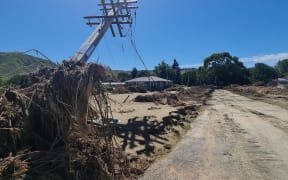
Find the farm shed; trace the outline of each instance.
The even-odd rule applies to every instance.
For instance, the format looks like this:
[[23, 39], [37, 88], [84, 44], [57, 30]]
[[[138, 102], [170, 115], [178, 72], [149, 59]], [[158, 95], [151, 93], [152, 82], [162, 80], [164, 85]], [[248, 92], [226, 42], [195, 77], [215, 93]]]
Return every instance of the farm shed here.
[[156, 90], [160, 91], [172, 86], [173, 85], [172, 81], [165, 79], [154, 76], [149, 76], [145, 77], [141, 77], [129, 80], [125, 82], [125, 85], [128, 86], [141, 87], [146, 89], [147, 90]]

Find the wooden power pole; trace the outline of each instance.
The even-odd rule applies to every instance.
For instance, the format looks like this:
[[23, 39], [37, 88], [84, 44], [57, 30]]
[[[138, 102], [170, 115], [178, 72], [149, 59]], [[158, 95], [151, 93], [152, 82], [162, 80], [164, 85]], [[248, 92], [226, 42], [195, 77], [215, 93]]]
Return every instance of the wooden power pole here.
[[[88, 20], [87, 25], [98, 25], [96, 29], [92, 33], [89, 37], [82, 45], [72, 58], [72, 60], [77, 61], [82, 61], [86, 62], [90, 57], [101, 40], [108, 29], [110, 29], [114, 38], [116, 35], [115, 30], [113, 26], [116, 26], [119, 33], [120, 37], [124, 37], [122, 30], [122, 25], [128, 24], [132, 24], [131, 9], [139, 8], [135, 5], [137, 2], [137, 0], [118, 0], [115, 3], [114, 0], [101, 0], [99, 4], [101, 10], [103, 15], [97, 16], [86, 16], [83, 18]], [[91, 20], [99, 20], [93, 23]]]

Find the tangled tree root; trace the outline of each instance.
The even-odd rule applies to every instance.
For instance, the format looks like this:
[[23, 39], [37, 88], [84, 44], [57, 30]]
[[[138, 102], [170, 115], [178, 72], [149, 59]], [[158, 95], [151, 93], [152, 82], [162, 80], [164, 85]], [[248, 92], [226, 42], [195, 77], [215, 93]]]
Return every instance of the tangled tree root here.
[[[112, 128], [109, 124], [111, 113], [109, 105], [107, 101], [105, 93], [100, 82], [105, 69], [101, 66], [96, 64], [86, 64], [81, 62], [65, 61], [58, 69], [43, 69], [29, 77], [30, 86], [25, 88], [5, 91], [4, 94], [0, 99], [0, 132], [9, 134], [12, 144], [0, 142], [1, 153], [0, 158], [0, 179], [6, 178], [49, 179], [121, 179], [130, 174], [126, 158], [119, 148], [113, 143], [112, 132]], [[103, 124], [102, 128], [97, 128], [87, 123], [89, 119], [101, 119]], [[89, 101], [92, 95], [92, 91], [97, 104], [90, 104]]]

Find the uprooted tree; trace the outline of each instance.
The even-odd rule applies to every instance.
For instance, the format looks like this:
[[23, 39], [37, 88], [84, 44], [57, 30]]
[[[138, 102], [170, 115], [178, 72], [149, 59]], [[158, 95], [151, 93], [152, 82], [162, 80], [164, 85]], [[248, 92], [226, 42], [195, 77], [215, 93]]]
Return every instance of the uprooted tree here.
[[[104, 69], [101, 65], [71, 61], [65, 62], [57, 69], [51, 69], [45, 68], [34, 74], [30, 75], [29, 80], [30, 84], [27, 88], [1, 91], [4, 92], [0, 99], [0, 107], [1, 111], [0, 118], [0, 133], [1, 137], [0, 150], [2, 160], [0, 162], [0, 179], [34, 178], [39, 177], [49, 179], [86, 179], [90, 177], [106, 178], [111, 177], [123, 177], [129, 173], [124, 155], [120, 151], [117, 146], [113, 144], [112, 129], [109, 123], [111, 117], [109, 105], [107, 101], [106, 96], [100, 82]], [[97, 128], [93, 123], [93, 119], [101, 120], [102, 126]], [[91, 95], [94, 103], [91, 103]]]

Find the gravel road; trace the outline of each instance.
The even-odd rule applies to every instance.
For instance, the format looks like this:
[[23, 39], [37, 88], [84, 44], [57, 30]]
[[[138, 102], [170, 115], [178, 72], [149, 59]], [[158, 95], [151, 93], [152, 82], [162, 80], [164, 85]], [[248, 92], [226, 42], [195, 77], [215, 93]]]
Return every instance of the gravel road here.
[[169, 155], [154, 163], [140, 179], [145, 180], [151, 179], [164, 180], [200, 179], [201, 180], [233, 179], [242, 180], [247, 179], [260, 180], [288, 179], [288, 111], [280, 108], [280, 107], [249, 99], [224, 90], [216, 90], [213, 95], [206, 110], [198, 117], [192, 125], [191, 129], [183, 139], [173, 150]]

